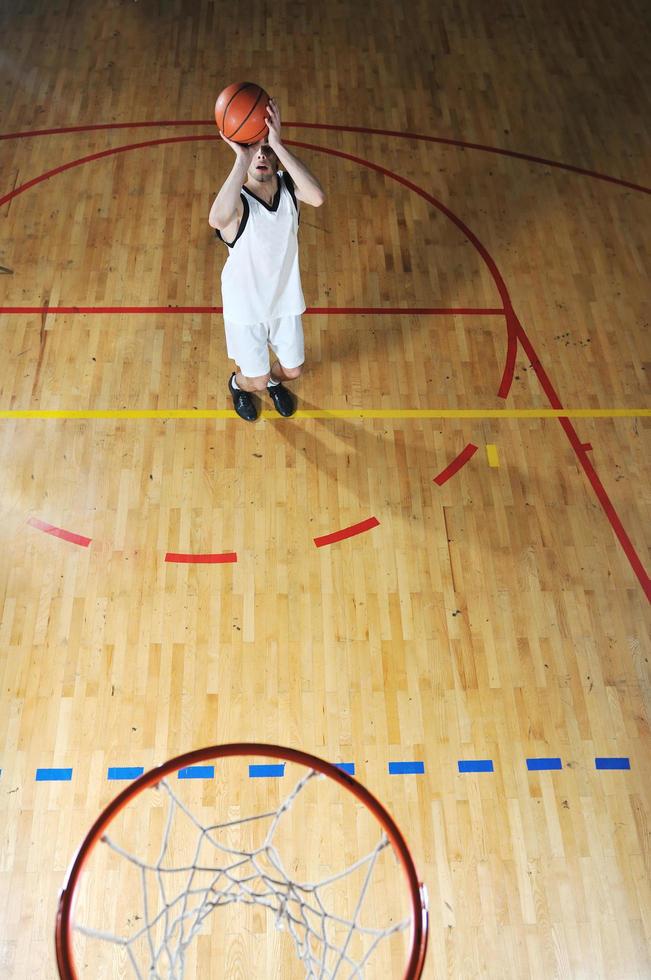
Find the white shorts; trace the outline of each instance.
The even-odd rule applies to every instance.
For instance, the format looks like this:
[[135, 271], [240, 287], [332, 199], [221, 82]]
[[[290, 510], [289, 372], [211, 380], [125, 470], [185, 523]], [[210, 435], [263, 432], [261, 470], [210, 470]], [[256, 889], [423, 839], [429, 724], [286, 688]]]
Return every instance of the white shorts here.
[[268, 374], [270, 369], [269, 347], [283, 366], [289, 369], [300, 367], [304, 361], [304, 339], [301, 315], [282, 317], [271, 321], [250, 325], [234, 324], [224, 320], [228, 356], [235, 361], [244, 377], [258, 377]]

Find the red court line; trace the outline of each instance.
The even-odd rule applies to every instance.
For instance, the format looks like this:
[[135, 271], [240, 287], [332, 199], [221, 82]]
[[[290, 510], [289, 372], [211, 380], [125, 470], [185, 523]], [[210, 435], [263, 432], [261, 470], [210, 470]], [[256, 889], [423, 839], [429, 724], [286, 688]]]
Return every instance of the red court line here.
[[84, 164], [132, 150], [159, 145], [189, 142], [215, 140], [213, 136], [190, 135], [165, 138], [124, 145], [98, 152], [70, 161], [40, 175], [15, 188], [0, 199], [0, 207], [32, 187], [56, 175]]
[[288, 123], [284, 125], [300, 128], [359, 133], [369, 135], [377, 135], [407, 139], [457, 147], [491, 153], [555, 168], [608, 182], [647, 194], [651, 194], [651, 188], [595, 171], [517, 151], [449, 138], [428, 136], [422, 134], [360, 127], [300, 122]]
[[373, 162], [342, 151], [294, 140], [287, 140], [288, 145], [323, 153], [345, 159], [376, 172], [400, 184], [419, 196], [448, 218], [471, 243], [486, 265], [491, 275], [502, 302], [503, 312], [507, 318], [507, 325], [510, 317], [516, 319], [507, 287], [494, 259], [483, 244], [465, 222], [439, 200], [411, 181], [392, 171]]
[[98, 314], [153, 314], [222, 313], [222, 306], [192, 306], [184, 307], [162, 306], [94, 306], [68, 305], [62, 306], [0, 306], [0, 314]]
[[[0, 314], [174, 314], [184, 314], [189, 313], [206, 314], [223, 313], [222, 306], [93, 306], [68, 305], [64, 306], [0, 306]], [[416, 316], [427, 315], [455, 315], [504, 316], [504, 310], [495, 308], [474, 308], [470, 307], [456, 308], [421, 307], [307, 307], [305, 313], [312, 315], [412, 315]]]
[[[515, 364], [515, 354], [514, 337], [522, 344], [552, 407], [557, 408], [563, 407], [551, 384], [529, 339], [513, 309], [508, 290], [494, 260], [486, 248], [460, 218], [422, 188], [401, 176], [374, 163], [341, 151], [291, 140], [292, 145], [345, 158], [384, 175], [410, 189], [448, 217], [462, 232], [474, 246], [487, 265], [502, 301], [506, 315], [507, 325], [507, 359], [500, 388], [508, 390]], [[614, 531], [647, 597], [651, 600], [651, 588], [648, 575], [609, 498], [607, 493], [581, 445], [580, 441], [572, 424], [568, 419], [560, 418], [560, 422], [570, 441]]]
[[559, 420], [567, 436], [598, 499], [645, 593], [647, 598], [651, 603], [651, 579], [645, 569], [590, 459], [570, 419], [562, 417]]
[[[647, 598], [651, 603], [651, 580], [610, 499], [570, 419], [566, 417], [560, 417], [559, 421], [613, 529], [635, 574], [644, 591]], [[552, 407], [556, 409], [564, 408], [552, 383], [540, 362], [532, 344], [520, 323], [518, 323], [518, 339], [525, 351], [544, 391]]]
[[88, 547], [92, 539], [75, 533], [39, 520], [38, 518], [30, 517], [27, 521], [28, 524], [40, 530], [74, 544], [84, 547]]
[[[214, 120], [164, 120], [160, 121], [151, 121], [129, 122], [83, 125], [17, 132], [5, 134], [0, 134], [0, 140], [35, 137], [39, 136], [110, 130], [142, 128], [150, 128], [170, 126], [215, 125]], [[291, 124], [283, 123], [287, 126]]]
[[478, 449], [476, 445], [469, 443], [450, 464], [435, 477], [433, 481], [441, 486], [461, 469], [472, 457]]
[[506, 313], [507, 345], [507, 350], [503, 372], [498, 392], [499, 397], [506, 399], [511, 388], [515, 371], [517, 355], [517, 331], [519, 324], [517, 316], [510, 305]]
[[[549, 393], [553, 388], [540, 364], [538, 357], [513, 309], [508, 289], [490, 253], [465, 223], [453, 212], [418, 185], [393, 172], [370, 161], [332, 148], [287, 139], [288, 144], [348, 160], [381, 174], [399, 183], [425, 200], [447, 217], [466, 237], [473, 245], [488, 267], [503, 304], [507, 322], [507, 358], [500, 387], [500, 393], [508, 389], [511, 383], [515, 361], [513, 339], [513, 333], [528, 352], [541, 384], [550, 399], [552, 407], [562, 408], [557, 395], [555, 404]], [[569, 420], [560, 418], [560, 422], [576, 452], [602, 506], [646, 594], [650, 597], [649, 578], [603, 486], [581, 447], [581, 443]], [[53, 175], [91, 161], [135, 149], [158, 145], [183, 142], [214, 140], [213, 136], [191, 135], [146, 141], [106, 150], [65, 164], [36, 178], [17, 188], [0, 200], [0, 206], [19, 194]], [[649, 189], [628, 185], [650, 194]], [[551, 166], [556, 165], [551, 161], [536, 160]], [[626, 184], [611, 178], [603, 178], [615, 183]], [[603, 175], [585, 173], [589, 175], [601, 177]], [[577, 168], [567, 168], [579, 172]]]
[[314, 538], [315, 547], [322, 547], [345, 539], [359, 534], [380, 525], [379, 519], [373, 517], [368, 518], [368, 519], [329, 534]]
[[237, 562], [237, 554], [234, 552], [210, 554], [172, 553], [168, 552], [165, 557], [165, 562], [176, 563], [195, 563], [202, 564], [225, 563], [232, 563]]
[[[394, 137], [468, 149], [500, 155], [559, 169], [611, 183], [647, 194], [651, 194], [651, 188], [595, 171], [517, 151], [450, 138], [429, 136], [429, 135], [364, 127], [304, 122], [282, 122], [286, 128], [312, 129], [325, 131], [344, 132]], [[169, 120], [98, 124], [64, 127], [0, 134], [0, 140], [4, 140], [70, 133], [125, 129], [161, 127], [207, 126], [212, 128], [215, 124], [213, 119], [206, 120]]]
[[[287, 144], [345, 159], [381, 174], [386, 177], [397, 182], [422, 198], [448, 218], [474, 246], [488, 268], [498, 291], [504, 312], [508, 318], [515, 317], [507, 287], [495, 262], [484, 245], [463, 221], [440, 201], [412, 182], [398, 174], [368, 160], [331, 148], [293, 140], [287, 140]], [[41, 175], [14, 189], [0, 199], [0, 206], [39, 183], [53, 176], [77, 166], [131, 150], [160, 145], [184, 142], [212, 140], [216, 137], [205, 135], [191, 135], [164, 138], [125, 145], [96, 153], [71, 161]]]
[[414, 307], [410, 308], [392, 307], [307, 307], [306, 313], [321, 315], [340, 314], [350, 314], [361, 315], [365, 314], [380, 315], [466, 315], [489, 316], [504, 316], [505, 310], [498, 308], [486, 308], [464, 307], [459, 308], [443, 307]]

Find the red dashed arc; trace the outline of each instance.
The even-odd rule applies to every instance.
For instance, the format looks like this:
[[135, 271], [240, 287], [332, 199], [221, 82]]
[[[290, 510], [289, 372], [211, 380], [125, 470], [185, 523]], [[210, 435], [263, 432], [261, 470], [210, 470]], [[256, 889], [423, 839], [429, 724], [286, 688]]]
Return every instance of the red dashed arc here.
[[433, 482], [440, 486], [446, 482], [462, 468], [472, 457], [479, 447], [469, 442], [464, 449], [459, 453], [457, 457], [434, 478]]
[[357, 535], [380, 525], [379, 519], [370, 516], [370, 518], [337, 531], [315, 538], [314, 542], [317, 547], [323, 547]]
[[169, 563], [217, 564], [229, 563], [233, 563], [237, 562], [237, 554], [234, 552], [208, 554], [178, 553], [168, 552], [165, 557], [165, 561]]
[[30, 525], [46, 533], [79, 546], [88, 547], [93, 539], [45, 522], [37, 518], [32, 517], [26, 522]]

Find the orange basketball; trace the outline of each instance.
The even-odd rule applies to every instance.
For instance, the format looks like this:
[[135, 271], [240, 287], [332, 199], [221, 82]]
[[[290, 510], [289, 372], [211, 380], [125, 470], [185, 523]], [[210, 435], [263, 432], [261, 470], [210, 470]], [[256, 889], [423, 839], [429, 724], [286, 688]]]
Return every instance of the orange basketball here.
[[269, 96], [259, 85], [249, 82], [240, 82], [229, 85], [219, 94], [215, 107], [215, 117], [218, 128], [228, 138], [238, 143], [250, 144], [266, 138], [268, 134], [266, 119], [266, 112]]

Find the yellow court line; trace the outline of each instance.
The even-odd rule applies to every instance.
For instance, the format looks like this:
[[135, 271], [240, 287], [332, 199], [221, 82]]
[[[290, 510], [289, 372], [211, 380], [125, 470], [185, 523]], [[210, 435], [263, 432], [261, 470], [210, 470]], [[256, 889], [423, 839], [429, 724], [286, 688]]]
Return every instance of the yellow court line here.
[[[292, 419], [513, 419], [580, 418], [630, 418], [651, 417], [651, 408], [589, 408], [471, 409], [299, 409]], [[237, 414], [231, 409], [131, 409], [97, 410], [88, 409], [76, 410], [0, 410], [0, 419], [34, 419], [38, 420], [63, 419], [237, 419]], [[274, 411], [261, 411], [261, 418], [279, 420], [278, 414]]]

